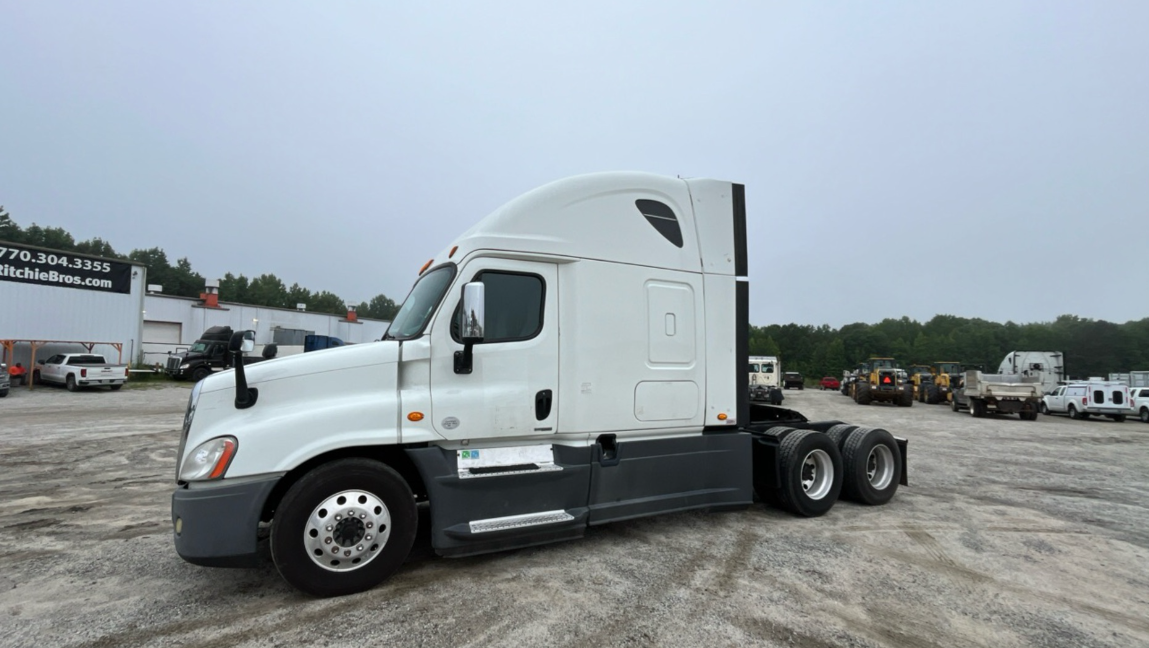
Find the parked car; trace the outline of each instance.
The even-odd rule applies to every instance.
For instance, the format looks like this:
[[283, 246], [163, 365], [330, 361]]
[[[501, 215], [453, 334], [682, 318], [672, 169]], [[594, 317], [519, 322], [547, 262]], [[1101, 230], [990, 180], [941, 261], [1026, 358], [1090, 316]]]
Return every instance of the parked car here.
[[838, 390], [841, 386], [839, 379], [832, 376], [826, 376], [821, 379], [820, 384], [822, 390]]
[[804, 389], [804, 380], [802, 375], [797, 372], [785, 372], [783, 375], [783, 389], [787, 389], [794, 388], [799, 390]]
[[1130, 400], [1133, 408], [1142, 423], [1149, 423], [1149, 388], [1142, 387], [1140, 388], [1130, 388]]
[[40, 362], [37, 371], [41, 382], [64, 385], [70, 392], [80, 387], [95, 386], [107, 386], [113, 391], [119, 390], [127, 380], [128, 372], [128, 365], [116, 365], [108, 364], [102, 355], [87, 353], [80, 354], [57, 354], [44, 361]]
[[1045, 414], [1065, 414], [1075, 419], [1083, 419], [1095, 415], [1105, 416], [1119, 422], [1124, 421], [1127, 415], [1136, 413], [1131, 404], [1129, 396], [1129, 387], [1123, 383], [1108, 381], [1086, 381], [1058, 387], [1042, 398], [1041, 412]]

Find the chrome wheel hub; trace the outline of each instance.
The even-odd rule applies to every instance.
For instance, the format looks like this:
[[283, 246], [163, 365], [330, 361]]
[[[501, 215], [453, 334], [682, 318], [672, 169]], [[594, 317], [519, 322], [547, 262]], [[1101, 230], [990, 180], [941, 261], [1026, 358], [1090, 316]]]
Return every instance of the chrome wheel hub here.
[[879, 444], [872, 449], [867, 458], [867, 477], [871, 485], [878, 490], [882, 490], [888, 487], [893, 478], [894, 470], [894, 461], [892, 452], [885, 444]]
[[834, 480], [833, 464], [828, 454], [824, 450], [816, 449], [807, 454], [803, 461], [801, 479], [802, 487], [808, 497], [814, 500], [819, 500], [825, 497], [830, 490]]
[[389, 537], [391, 520], [387, 507], [378, 497], [366, 491], [351, 490], [338, 493], [324, 500], [313, 511], [306, 524], [303, 536], [305, 549], [316, 564], [329, 571], [351, 571], [366, 565], [378, 555]]

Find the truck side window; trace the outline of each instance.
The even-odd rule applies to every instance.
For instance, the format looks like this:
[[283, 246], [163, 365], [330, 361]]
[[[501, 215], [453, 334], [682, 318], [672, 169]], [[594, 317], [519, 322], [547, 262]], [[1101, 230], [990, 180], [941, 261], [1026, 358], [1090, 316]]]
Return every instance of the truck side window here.
[[1094, 402], [1098, 404], [1103, 404], [1105, 401], [1105, 395], [1103, 390], [1094, 390]]
[[[545, 285], [542, 278], [537, 275], [490, 271], [482, 271], [472, 281], [480, 281], [486, 285], [486, 319], [483, 343], [491, 343], [527, 340], [538, 335], [542, 328]], [[454, 340], [461, 343], [459, 327], [461, 307], [460, 303], [452, 320], [451, 331]]]

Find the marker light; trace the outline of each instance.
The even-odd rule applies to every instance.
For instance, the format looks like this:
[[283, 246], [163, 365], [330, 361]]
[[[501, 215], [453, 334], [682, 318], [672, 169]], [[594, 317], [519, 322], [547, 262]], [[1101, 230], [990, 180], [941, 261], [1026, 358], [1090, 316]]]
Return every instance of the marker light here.
[[429, 260], [423, 265], [419, 271], [419, 275], [422, 275], [430, 266], [433, 263], [434, 259], [430, 259], [432, 260]]
[[449, 258], [453, 258], [453, 256], [456, 252], [458, 250], [458, 246], [457, 245], [452, 247], [449, 254]]
[[416, 411], [408, 414], [407, 417], [409, 421], [416, 422], [423, 420], [424, 414], [420, 412]]
[[725, 421], [728, 417], [726, 413], [719, 413], [717, 416], [718, 420]]

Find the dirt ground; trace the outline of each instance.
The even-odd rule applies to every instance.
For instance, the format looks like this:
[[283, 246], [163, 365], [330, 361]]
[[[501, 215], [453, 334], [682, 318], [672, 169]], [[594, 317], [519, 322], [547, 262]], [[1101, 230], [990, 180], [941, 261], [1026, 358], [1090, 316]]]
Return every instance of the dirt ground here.
[[185, 385], [156, 388], [70, 393], [59, 389], [15, 390], [0, 402], [0, 643], [4, 646], [505, 646], [913, 646], [1149, 646], [1149, 424], [1042, 417], [1033, 423], [1010, 417], [979, 419], [938, 406], [858, 406], [836, 392], [787, 391], [785, 404], [811, 417], [880, 426], [909, 439], [910, 481], [887, 506], [872, 508], [841, 502], [825, 518], [801, 519], [758, 505], [742, 512], [678, 514], [593, 528], [579, 541], [466, 559], [440, 559], [423, 548], [397, 576], [371, 593], [320, 601], [290, 590], [270, 563], [244, 570], [202, 568], [181, 561], [172, 545], [169, 515], [178, 429], [189, 392]]

